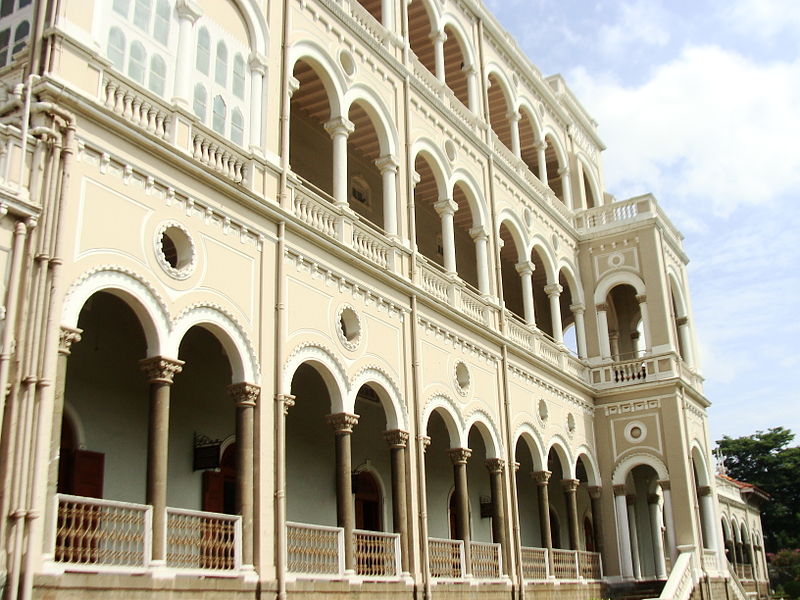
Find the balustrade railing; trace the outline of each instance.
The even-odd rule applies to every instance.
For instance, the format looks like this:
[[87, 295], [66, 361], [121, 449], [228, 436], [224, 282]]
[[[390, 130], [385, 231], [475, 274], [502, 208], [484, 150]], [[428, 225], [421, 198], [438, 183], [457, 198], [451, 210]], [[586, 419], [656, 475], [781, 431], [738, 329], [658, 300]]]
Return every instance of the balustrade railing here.
[[330, 576], [340, 576], [344, 571], [344, 530], [339, 527], [324, 526], [287, 522], [287, 571], [295, 575]]
[[556, 579], [577, 579], [579, 575], [578, 559], [575, 551], [559, 549], [553, 549], [550, 551], [551, 557], [552, 569], [552, 573]]
[[442, 94], [443, 83], [432, 73], [428, 69], [417, 57], [412, 54], [410, 55], [411, 69], [416, 78], [423, 86], [427, 90], [436, 97], [440, 98]]
[[190, 152], [195, 160], [236, 183], [243, 183], [246, 178], [246, 159], [242, 154], [233, 149], [232, 145], [208, 132], [195, 123], [192, 127]]
[[311, 195], [299, 190], [295, 190], [292, 198], [294, 214], [302, 221], [314, 229], [327, 236], [335, 238], [337, 234], [337, 229], [336, 225], [338, 216], [337, 212], [326, 202], [320, 200]]
[[421, 257], [418, 257], [417, 265], [418, 269], [419, 284], [421, 288], [430, 294], [435, 298], [445, 303], [449, 303], [449, 292], [451, 281], [440, 269], [439, 265], [434, 265]]
[[356, 572], [358, 576], [383, 578], [388, 577], [396, 577], [400, 575], [400, 534], [360, 530], [354, 530]]
[[602, 579], [602, 561], [601, 556], [598, 552], [578, 551], [578, 561], [580, 576], [585, 579], [598, 580]]
[[462, 578], [464, 575], [464, 544], [462, 540], [456, 540], [433, 538], [428, 538], [428, 544], [429, 564], [431, 576], [435, 578]]
[[357, 1], [351, 1], [349, 5], [351, 17], [372, 37], [381, 44], [387, 34], [386, 30], [383, 26], [372, 14]]
[[495, 579], [501, 577], [502, 573], [502, 567], [501, 548], [499, 543], [490, 543], [470, 541], [471, 567], [471, 573], [474, 578], [481, 579]]
[[162, 139], [166, 139], [170, 133], [170, 127], [173, 121], [172, 111], [169, 107], [147, 91], [138, 88], [132, 84], [126, 82], [107, 71], [103, 76], [99, 101], [105, 107], [134, 125]]
[[166, 562], [167, 566], [188, 570], [209, 571], [235, 571], [241, 568], [241, 516], [172, 508], [167, 508], [167, 549]]
[[352, 240], [352, 248], [359, 254], [383, 268], [389, 268], [389, 259], [391, 250], [388, 243], [381, 240], [380, 236], [373, 233], [366, 227], [360, 223], [355, 222], [353, 227]]
[[524, 348], [533, 351], [534, 349], [534, 334], [529, 330], [527, 325], [515, 314], [507, 312], [506, 327], [506, 334], [511, 340]]
[[650, 213], [652, 210], [649, 197], [638, 197], [623, 201], [615, 202], [587, 210], [576, 219], [576, 225], [578, 229], [589, 230], [616, 223], [631, 221], [644, 214]]
[[547, 553], [547, 549], [543, 548], [521, 547], [521, 561], [523, 576], [525, 580], [544, 580], [548, 578], [549, 574], [549, 567]]

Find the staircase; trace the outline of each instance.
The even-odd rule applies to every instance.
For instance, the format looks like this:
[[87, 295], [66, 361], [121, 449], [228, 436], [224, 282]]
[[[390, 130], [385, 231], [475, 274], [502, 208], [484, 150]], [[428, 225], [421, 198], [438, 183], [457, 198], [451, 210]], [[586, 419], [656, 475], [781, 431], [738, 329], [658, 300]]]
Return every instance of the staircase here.
[[662, 580], [652, 580], [648, 581], [628, 582], [612, 584], [607, 584], [604, 591], [604, 597], [614, 600], [643, 600], [657, 598], [660, 596], [666, 582]]

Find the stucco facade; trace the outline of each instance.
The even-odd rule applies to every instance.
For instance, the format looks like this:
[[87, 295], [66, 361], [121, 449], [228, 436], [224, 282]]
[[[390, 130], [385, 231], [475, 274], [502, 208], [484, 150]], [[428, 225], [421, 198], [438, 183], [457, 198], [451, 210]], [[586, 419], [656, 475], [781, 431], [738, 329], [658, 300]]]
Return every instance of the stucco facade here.
[[[579, 600], [652, 581], [654, 594], [686, 600], [701, 592], [744, 600], [745, 590], [726, 560], [722, 493], [714, 473], [681, 236], [651, 195], [619, 201], [605, 191], [597, 126], [559, 76], [543, 77], [478, 0], [18, 0], [1, 3], [0, 60], [0, 264], [4, 295], [0, 388], [9, 390], [2, 408], [1, 564], [7, 598], [372, 597], [521, 597], [528, 593]], [[758, 511], [746, 520], [758, 531]]]

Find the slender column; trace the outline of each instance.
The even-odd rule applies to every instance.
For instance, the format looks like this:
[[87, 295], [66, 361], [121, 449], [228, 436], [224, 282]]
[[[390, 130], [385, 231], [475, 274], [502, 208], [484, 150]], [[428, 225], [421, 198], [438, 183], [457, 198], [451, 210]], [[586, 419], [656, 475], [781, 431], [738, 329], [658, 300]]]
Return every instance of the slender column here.
[[[276, 554], [275, 561], [277, 571], [281, 573], [285, 572], [286, 568], [288, 540], [286, 523], [287, 519], [286, 498], [286, 419], [289, 410], [295, 403], [295, 396], [288, 394], [274, 394], [274, 411], [275, 437], [274, 441], [275, 457], [274, 467], [275, 471], [274, 481], [275, 489], [275, 534], [277, 541], [275, 549]], [[285, 598], [285, 594], [278, 593], [278, 598]]]
[[521, 114], [517, 111], [510, 111], [507, 115], [507, 117], [509, 124], [511, 136], [511, 150], [517, 158], [521, 157], [520, 139], [519, 130], [519, 122], [521, 118]]
[[564, 288], [559, 283], [553, 283], [545, 286], [544, 290], [549, 299], [550, 305], [551, 316], [553, 335], [554, 340], [559, 344], [563, 344], [563, 332], [560, 302], [560, 295]]
[[503, 474], [506, 462], [502, 459], [494, 458], [486, 460], [486, 466], [489, 472], [492, 508], [492, 527], [493, 541], [500, 544], [503, 558], [503, 574], [508, 573], [508, 566], [510, 563], [510, 550], [506, 533], [504, 506], [503, 483]]
[[178, 47], [176, 61], [173, 102], [187, 109], [191, 106], [191, 100], [192, 96], [191, 87], [192, 76], [194, 72], [194, 45], [193, 26], [202, 13], [201, 10], [193, 0], [178, 0], [175, 6], [179, 24], [178, 39]]
[[603, 552], [603, 535], [602, 518], [600, 505], [600, 501], [602, 489], [600, 486], [590, 486], [588, 490], [591, 502], [591, 507], [592, 521], [594, 533], [596, 551], [602, 554]]
[[551, 471], [541, 470], [543, 471], [531, 472], [537, 486], [538, 492], [539, 516], [541, 537], [542, 544], [547, 550], [552, 550], [552, 535], [550, 523], [549, 506], [549, 494], [548, 485], [551, 474]]
[[546, 141], [542, 140], [536, 145], [538, 168], [539, 171], [538, 175], [541, 182], [546, 186], [548, 185], [548, 178], [546, 162], [546, 151], [547, 145]]
[[252, 53], [249, 59], [250, 77], [250, 124], [249, 143], [250, 147], [260, 151], [262, 147], [262, 115], [268, 110], [267, 101], [267, 97], [263, 94], [264, 82], [267, 72], [267, 61], [265, 57], [257, 53]]
[[455, 494], [456, 498], [456, 522], [457, 538], [464, 541], [465, 573], [471, 574], [471, 557], [469, 511], [469, 503], [466, 466], [472, 451], [467, 448], [452, 448], [449, 452], [450, 458], [453, 465]]
[[573, 550], [579, 550], [579, 528], [576, 493], [581, 481], [576, 479], [565, 479], [560, 482], [565, 495], [568, 517], [570, 548]]
[[442, 234], [442, 240], [444, 251], [444, 268], [447, 273], [453, 275], [457, 275], [455, 250], [454, 229], [453, 219], [458, 206], [456, 202], [451, 199], [444, 198], [433, 205], [435, 209], [441, 218]]
[[242, 564], [252, 568], [253, 562], [254, 478], [254, 410], [260, 397], [260, 387], [249, 383], [243, 382], [229, 386], [228, 391], [236, 406], [236, 465], [237, 471], [236, 508], [242, 519]]
[[615, 330], [611, 330], [608, 334], [609, 341], [611, 353], [611, 355], [614, 361], [620, 361], [619, 340], [619, 333]]
[[661, 488], [664, 503], [663, 508], [667, 548], [672, 565], [677, 557], [677, 553], [675, 531], [672, 508], [670, 482], [669, 480], [659, 480], [658, 483]]
[[530, 325], [535, 326], [535, 311], [533, 297], [532, 278], [532, 274], [535, 268], [535, 264], [529, 261], [517, 263], [515, 267], [520, 276], [521, 280], [522, 295], [524, 310], [525, 321]]
[[652, 531], [651, 536], [653, 540], [653, 547], [656, 576], [659, 579], [666, 579], [667, 575], [665, 560], [663, 539], [662, 534], [662, 524], [661, 512], [659, 509], [659, 496], [651, 493], [648, 497], [648, 507]]
[[585, 324], [584, 319], [585, 305], [583, 304], [574, 304], [569, 305], [574, 317], [578, 354], [580, 358], [587, 358]]
[[396, 183], [399, 164], [396, 158], [392, 155], [383, 155], [374, 162], [382, 175], [383, 199], [383, 211], [384, 229], [387, 235], [392, 236], [397, 236], [397, 200]]
[[334, 428], [335, 435], [337, 511], [337, 526], [344, 528], [345, 571], [355, 572], [355, 558], [353, 538], [353, 531], [355, 527], [355, 514], [352, 493], [352, 485], [351, 474], [352, 470], [351, 451], [351, 437], [353, 428], [358, 422], [359, 416], [345, 412], [328, 415], [326, 419]]
[[635, 502], [636, 496], [631, 494], [626, 496], [626, 508], [630, 538], [631, 550], [634, 576], [637, 580], [641, 579], [641, 567], [638, 537], [638, 533]]
[[638, 302], [642, 321], [645, 340], [645, 350], [649, 353], [653, 344], [651, 334], [648, 309], [647, 307], [645, 294], [636, 295], [636, 301]]
[[701, 524], [703, 533], [704, 547], [710, 550], [716, 550], [716, 519], [715, 515], [713, 495], [709, 486], [700, 486], [697, 491], [700, 497], [701, 511]]
[[596, 305], [598, 333], [598, 337], [600, 348], [600, 352], [601, 358], [606, 359], [611, 357], [611, 351], [610, 346], [608, 325], [607, 316], [608, 305], [605, 303], [601, 303]]
[[693, 352], [691, 342], [691, 336], [687, 316], [676, 318], [676, 324], [678, 328], [678, 334], [680, 339], [681, 349], [683, 353], [682, 357], [685, 363], [692, 366], [694, 363]]
[[347, 140], [350, 134], [354, 131], [355, 127], [353, 123], [344, 117], [337, 117], [326, 122], [324, 127], [331, 137], [333, 144], [333, 195], [336, 206], [347, 207], [349, 195], [348, 190], [347, 163]]
[[620, 573], [624, 580], [633, 578], [633, 564], [631, 550], [631, 544], [626, 495], [626, 490], [624, 485], [614, 485], [613, 488], [615, 499], [615, 503], [617, 526], [617, 533], [620, 555]]
[[147, 479], [146, 502], [153, 506], [152, 525], [152, 559], [155, 564], [164, 565], [166, 557], [166, 492], [168, 468], [168, 447], [170, 390], [174, 375], [181, 372], [184, 361], [158, 356], [144, 359], [139, 363], [147, 378], [150, 385], [150, 397], [147, 466]]
[[580, 205], [573, 208], [578, 209], [583, 209], [587, 208], [587, 203], [586, 192], [584, 182], [584, 178], [583, 165], [581, 161], [577, 159], [577, 180], [579, 188], [578, 191], [578, 196]]
[[478, 283], [479, 290], [483, 296], [487, 296], [491, 294], [490, 285], [488, 259], [488, 234], [484, 227], [476, 227], [469, 230], [470, 235], [475, 243]]
[[389, 445], [391, 458], [392, 494], [393, 524], [394, 532], [400, 535], [401, 568], [403, 573], [409, 573], [408, 526], [407, 518], [406, 487], [406, 450], [409, 438], [409, 433], [400, 429], [384, 431], [384, 437]]
[[463, 67], [463, 70], [467, 77], [469, 109], [474, 113], [478, 113], [480, 109], [480, 101], [478, 93], [478, 76], [477, 78], [478, 71], [473, 65]]
[[443, 31], [431, 33], [429, 37], [433, 43], [434, 47], [435, 71], [435, 75], [443, 84], [445, 81], [445, 69], [444, 46], [447, 36]]
[[573, 208], [572, 201], [570, 174], [570, 169], [567, 167], [563, 167], [559, 169], [558, 173], [561, 178], [563, 200], [565, 205], [570, 208]]

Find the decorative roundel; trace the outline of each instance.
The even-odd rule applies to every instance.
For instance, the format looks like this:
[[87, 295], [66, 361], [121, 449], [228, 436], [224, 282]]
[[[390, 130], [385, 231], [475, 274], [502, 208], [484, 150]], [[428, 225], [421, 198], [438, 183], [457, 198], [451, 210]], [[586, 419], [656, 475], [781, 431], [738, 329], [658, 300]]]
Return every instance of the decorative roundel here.
[[567, 431], [570, 435], [574, 433], [576, 428], [576, 424], [574, 416], [572, 413], [569, 413], [567, 417]]
[[196, 254], [193, 240], [186, 228], [176, 221], [167, 221], [157, 229], [154, 239], [154, 252], [158, 263], [170, 277], [180, 280], [186, 279], [192, 275], [196, 266]]
[[636, 444], [643, 442], [647, 435], [647, 427], [641, 421], [632, 421], [625, 426], [624, 433], [625, 437], [628, 442]]
[[456, 390], [463, 396], [466, 396], [469, 391], [471, 380], [471, 375], [469, 369], [465, 363], [461, 361], [458, 361], [455, 366], [454, 375], [454, 381]]
[[362, 326], [360, 318], [351, 305], [343, 305], [338, 312], [335, 327], [339, 341], [349, 350], [355, 350], [358, 346], [362, 337]]
[[445, 153], [449, 161], [452, 162], [455, 160], [457, 155], [455, 143], [450, 139], [446, 140], [444, 145]]
[[346, 49], [342, 49], [339, 53], [339, 61], [342, 68], [345, 73], [348, 77], [352, 77], [356, 71], [356, 64], [352, 54]]
[[546, 423], [548, 419], [549, 413], [547, 404], [544, 399], [540, 399], [538, 405], [538, 416], [542, 423]]
[[618, 252], [612, 252], [608, 257], [608, 265], [615, 268], [620, 266], [624, 264], [625, 259], [622, 253]]

